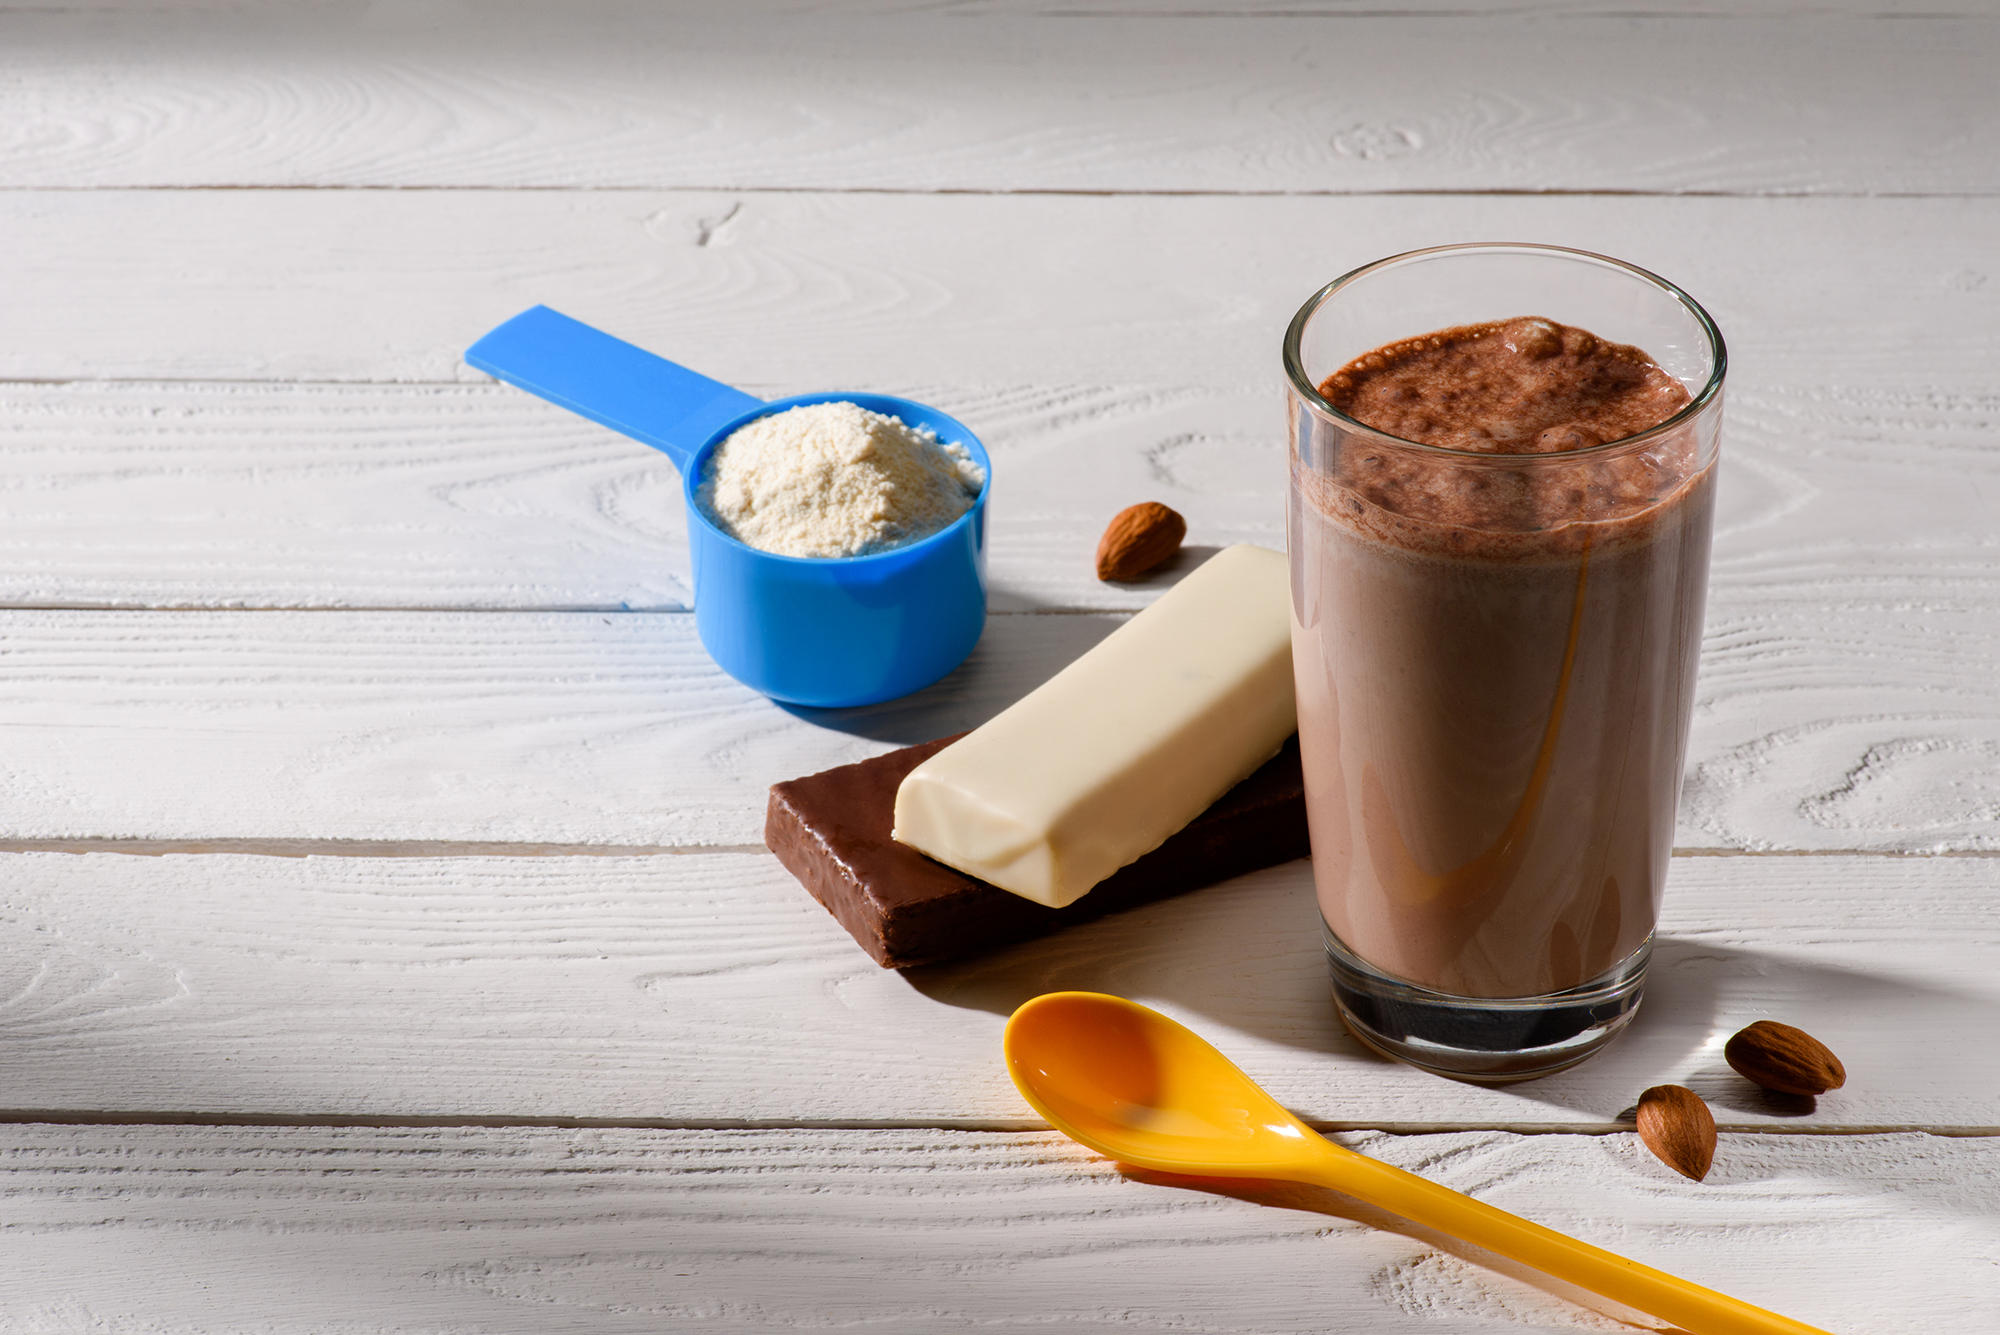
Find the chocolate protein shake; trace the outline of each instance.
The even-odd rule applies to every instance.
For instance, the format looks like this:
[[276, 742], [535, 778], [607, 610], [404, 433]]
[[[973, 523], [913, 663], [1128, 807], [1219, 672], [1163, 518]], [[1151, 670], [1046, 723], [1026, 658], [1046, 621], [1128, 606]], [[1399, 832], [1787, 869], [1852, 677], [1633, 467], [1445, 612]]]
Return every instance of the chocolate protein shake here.
[[1334, 944], [1387, 976], [1459, 998], [1525, 998], [1572, 990], [1625, 966], [1650, 940], [1668, 861], [1701, 629], [1714, 492], [1712, 445], [1705, 453], [1692, 422], [1622, 448], [1615, 443], [1658, 426], [1690, 403], [1688, 389], [1643, 352], [1546, 319], [1527, 317], [1442, 330], [1378, 347], [1323, 379], [1318, 394], [1343, 416], [1431, 451], [1352, 431], [1322, 413], [1337, 447], [1295, 439], [1290, 520], [1296, 684], [1318, 899]]

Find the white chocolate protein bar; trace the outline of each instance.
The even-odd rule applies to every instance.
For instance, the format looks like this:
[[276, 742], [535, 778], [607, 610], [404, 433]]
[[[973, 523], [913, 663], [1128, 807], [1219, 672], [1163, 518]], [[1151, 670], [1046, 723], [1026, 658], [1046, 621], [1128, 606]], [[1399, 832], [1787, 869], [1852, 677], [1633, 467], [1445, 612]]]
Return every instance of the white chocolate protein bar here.
[[969, 875], [1055, 908], [1069, 904], [1116, 870], [1152, 850], [1273, 756], [1297, 727], [1290, 642], [1288, 564], [1283, 553], [1241, 544], [1224, 550], [1030, 695], [911, 771], [897, 791], [893, 838]]

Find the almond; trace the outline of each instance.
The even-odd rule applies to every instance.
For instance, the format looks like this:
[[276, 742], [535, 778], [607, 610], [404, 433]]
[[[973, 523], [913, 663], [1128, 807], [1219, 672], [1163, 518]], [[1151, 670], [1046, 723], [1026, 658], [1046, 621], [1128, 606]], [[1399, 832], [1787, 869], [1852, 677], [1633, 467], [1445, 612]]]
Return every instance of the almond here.
[[1186, 522], [1180, 514], [1158, 502], [1144, 502], [1120, 511], [1111, 521], [1100, 540], [1096, 554], [1096, 571], [1098, 579], [1124, 581], [1135, 579], [1173, 555], [1178, 549], [1186, 533]]
[[1710, 1169], [1718, 1137], [1713, 1118], [1705, 1102], [1691, 1090], [1674, 1084], [1648, 1088], [1638, 1099], [1636, 1125], [1640, 1138], [1661, 1161], [1690, 1179], [1701, 1181]]
[[1815, 1096], [1845, 1085], [1844, 1066], [1832, 1051], [1801, 1029], [1767, 1020], [1754, 1022], [1734, 1035], [1725, 1046], [1724, 1055], [1729, 1065], [1741, 1075], [1768, 1090], [1798, 1095]]

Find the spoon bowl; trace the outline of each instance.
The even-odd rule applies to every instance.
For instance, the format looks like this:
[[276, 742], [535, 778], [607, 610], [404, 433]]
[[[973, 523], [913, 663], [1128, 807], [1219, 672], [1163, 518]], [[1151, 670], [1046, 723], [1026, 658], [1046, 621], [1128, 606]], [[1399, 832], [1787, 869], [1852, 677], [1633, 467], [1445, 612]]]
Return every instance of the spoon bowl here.
[[1305, 1127], [1206, 1041], [1158, 1013], [1118, 997], [1067, 991], [1039, 997], [1016, 1011], [1006, 1030], [1005, 1046], [1011, 1076], [1028, 1101], [1058, 1128], [1096, 1151], [1133, 1166], [1175, 1173], [1284, 1177], [1315, 1144], [1337, 1154], [1346, 1152]]
[[1822, 1331], [1579, 1241], [1328, 1141], [1287, 1111], [1209, 1043], [1168, 1017], [1123, 998], [1088, 992], [1058, 992], [1035, 998], [1014, 1011], [1002, 1042], [1009, 1074], [1026, 1100], [1058, 1130], [1099, 1153], [1136, 1167], [1190, 1176], [1265, 1177], [1328, 1186], [1441, 1232], [1494, 1251], [1630, 1307], [1667, 1319], [1695, 1335], [1827, 1335]]

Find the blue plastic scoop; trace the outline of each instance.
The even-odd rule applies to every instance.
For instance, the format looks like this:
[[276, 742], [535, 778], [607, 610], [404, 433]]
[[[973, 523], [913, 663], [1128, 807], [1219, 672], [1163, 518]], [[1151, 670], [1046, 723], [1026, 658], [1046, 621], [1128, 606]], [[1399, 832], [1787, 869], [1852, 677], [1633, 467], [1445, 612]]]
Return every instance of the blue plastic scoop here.
[[[981, 635], [985, 617], [985, 506], [991, 487], [991, 462], [981, 442], [956, 419], [915, 401], [877, 394], [827, 392], [764, 402], [539, 305], [501, 325], [467, 349], [467, 364], [664, 452], [681, 472], [687, 512], [698, 634], [717, 665], [751, 688], [783, 702], [824, 707], [865, 705], [907, 694], [940, 679], [963, 660]], [[884, 553], [846, 558], [798, 558], [755, 550], [717, 528], [695, 499], [713, 448], [750, 419], [803, 405], [830, 401], [850, 401], [963, 445], [989, 479], [967, 513], [938, 533]]]

